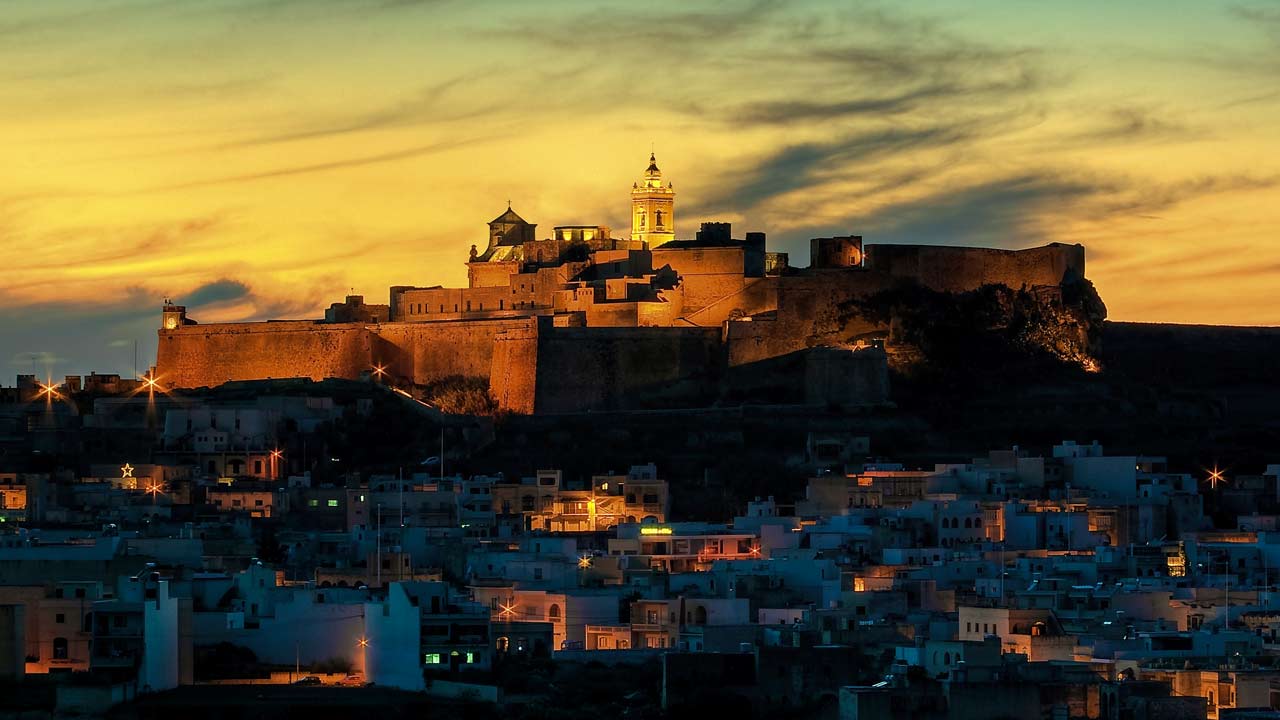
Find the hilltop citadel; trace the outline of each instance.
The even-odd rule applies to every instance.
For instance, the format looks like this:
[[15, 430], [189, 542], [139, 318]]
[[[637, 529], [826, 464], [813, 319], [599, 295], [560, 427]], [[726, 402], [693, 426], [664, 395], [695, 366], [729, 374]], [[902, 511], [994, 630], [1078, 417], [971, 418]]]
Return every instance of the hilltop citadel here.
[[707, 400], [709, 386], [748, 394], [765, 389], [803, 403], [875, 404], [888, 399], [888, 385], [883, 342], [892, 330], [888, 321], [847, 310], [850, 302], [909, 283], [938, 292], [958, 293], [996, 284], [1060, 302], [1063, 288], [1084, 278], [1084, 247], [1057, 243], [1022, 250], [918, 245], [864, 245], [860, 236], [814, 238], [809, 268], [792, 268], [786, 254], [767, 250], [765, 233], [751, 232], [736, 240], [728, 223], [703, 222], [693, 239], [676, 240], [675, 193], [651, 154], [649, 165], [631, 190], [630, 235], [616, 238], [609, 226], [557, 225], [547, 239], [510, 207], [489, 223], [487, 245], [470, 248], [467, 288], [392, 286], [388, 304], [368, 304], [357, 294], [329, 307], [323, 320], [198, 324], [181, 305], [165, 303], [155, 372], [171, 387], [215, 386], [229, 381], [295, 377], [356, 379], [374, 374], [401, 387], [421, 388], [456, 379], [483, 385], [499, 408], [520, 414], [632, 409]]

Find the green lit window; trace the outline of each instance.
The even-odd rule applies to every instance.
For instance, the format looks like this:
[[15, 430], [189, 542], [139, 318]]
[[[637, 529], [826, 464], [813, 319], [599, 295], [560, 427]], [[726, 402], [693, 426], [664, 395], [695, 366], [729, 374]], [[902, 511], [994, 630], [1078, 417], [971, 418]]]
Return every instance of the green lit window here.
[[474, 658], [474, 654], [468, 651], [465, 655], [465, 663], [470, 664], [475, 662]]
[[334, 508], [338, 507], [339, 503], [338, 499], [331, 499], [327, 501], [328, 507]]
[[318, 500], [314, 499], [310, 499], [309, 501], [308, 499], [308, 506], [311, 507], [317, 507], [318, 505]]
[[441, 655], [437, 653], [432, 653], [424, 655], [424, 663], [430, 665], [436, 665], [441, 664]]

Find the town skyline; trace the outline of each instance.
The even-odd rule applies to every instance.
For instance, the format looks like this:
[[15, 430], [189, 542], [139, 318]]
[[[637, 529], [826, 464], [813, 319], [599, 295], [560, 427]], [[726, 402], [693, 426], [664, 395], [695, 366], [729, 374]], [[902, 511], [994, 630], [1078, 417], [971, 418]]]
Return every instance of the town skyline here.
[[927, 4], [838, 8], [819, 3], [636, 9], [620, 3], [585, 12], [565, 3], [540, 11], [415, 2], [343, 4], [114, 2], [11, 5], [0, 100], [19, 111], [0, 118], [0, 147], [12, 161], [0, 178], [0, 237], [18, 259], [0, 295], [0, 335], [9, 371], [61, 374], [131, 370], [134, 341], [152, 358], [160, 299], [172, 295], [209, 322], [314, 316], [351, 289], [377, 301], [391, 284], [460, 283], [467, 251], [507, 201], [538, 225], [596, 223], [627, 231], [626, 191], [652, 148], [683, 199], [676, 233], [690, 238], [702, 220], [768, 233], [770, 245], [804, 265], [809, 237], [860, 234], [870, 242], [1028, 247], [1056, 241], [1087, 246], [1092, 278], [1115, 320], [1246, 325], [1279, 324], [1275, 195], [1276, 95], [1264, 83], [1278, 61], [1280, 17], [1263, 5], [1180, 4], [1174, 14], [1140, 3], [1073, 14], [1048, 8], [1010, 18], [989, 2], [962, 12]]

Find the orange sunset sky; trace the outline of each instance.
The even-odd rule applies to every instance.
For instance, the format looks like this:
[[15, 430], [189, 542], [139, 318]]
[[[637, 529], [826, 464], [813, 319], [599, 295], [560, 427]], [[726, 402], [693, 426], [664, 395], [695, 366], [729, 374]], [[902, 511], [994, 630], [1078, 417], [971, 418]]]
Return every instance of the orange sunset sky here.
[[144, 368], [153, 357], [161, 300], [170, 295], [201, 321], [312, 317], [351, 290], [383, 303], [390, 285], [464, 284], [466, 253], [508, 201], [544, 235], [556, 224], [599, 223], [626, 234], [630, 189], [653, 150], [676, 191], [678, 236], [690, 237], [701, 220], [732, 221], [737, 235], [759, 229], [797, 265], [806, 265], [809, 237], [861, 233], [867, 242], [952, 243], [1016, 248], [1055, 241], [1087, 245], [1088, 271], [1116, 320], [1280, 325], [1280, 2], [1009, 2], [455, 2], [448, 0], [10, 0], [0, 2], [0, 256], [6, 260], [0, 294], [0, 368], [15, 373], [131, 372], [134, 341]]

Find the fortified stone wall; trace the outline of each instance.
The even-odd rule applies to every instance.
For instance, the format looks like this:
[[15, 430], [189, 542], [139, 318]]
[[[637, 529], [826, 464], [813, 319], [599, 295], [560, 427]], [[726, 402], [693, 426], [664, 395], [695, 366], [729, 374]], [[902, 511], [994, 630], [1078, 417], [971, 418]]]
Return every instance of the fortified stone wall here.
[[741, 289], [745, 281], [745, 250], [741, 247], [708, 247], [704, 248], [681, 248], [677, 249], [657, 248], [652, 251], [652, 261], [655, 268], [669, 266], [680, 275], [685, 295], [685, 313], [691, 313]]
[[564, 328], [542, 327], [539, 332], [536, 377], [536, 410], [540, 413], [575, 412], [585, 410], [616, 410], [641, 408], [660, 396], [697, 390], [713, 383], [723, 363], [720, 330], [716, 328]]
[[160, 331], [157, 356], [157, 373], [166, 385], [181, 387], [215, 386], [229, 381], [278, 378], [303, 377], [319, 380], [330, 377], [353, 378], [372, 366], [374, 337], [364, 324], [323, 324], [310, 321], [192, 325]]
[[425, 385], [453, 376], [489, 378], [492, 369], [495, 338], [506, 331], [527, 331], [535, 327], [536, 318], [385, 324], [377, 328], [378, 345], [375, 360], [385, 366], [392, 377], [404, 378], [418, 385]]
[[536, 323], [523, 328], [514, 328], [501, 331], [495, 337], [489, 378], [490, 394], [501, 408], [514, 413], [531, 414], [535, 412], [536, 379], [538, 364], [538, 331]]
[[896, 280], [892, 277], [855, 268], [813, 271], [809, 274], [779, 279], [776, 292], [777, 308], [774, 319], [758, 318], [748, 322], [729, 322], [726, 331], [728, 361], [731, 366], [754, 362], [825, 344], [840, 344], [860, 335], [873, 334], [887, 329], [860, 318], [844, 318], [839, 311], [840, 304], [852, 298], [868, 295], [890, 287]]
[[1024, 286], [1056, 285], [1085, 276], [1085, 257], [1083, 245], [1052, 244], [1021, 250], [940, 246], [904, 245], [870, 245], [866, 247], [866, 269], [900, 278], [914, 279], [926, 287], [941, 291], [955, 292], [972, 290], [985, 284], [1003, 284], [1016, 290]]
[[684, 320], [703, 327], [718, 326], [735, 315], [748, 316], [775, 310], [778, 304], [778, 289], [781, 278], [773, 277], [748, 278], [743, 286], [737, 291], [724, 296], [695, 312], [684, 314]]

